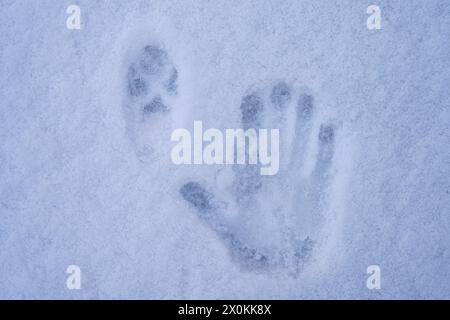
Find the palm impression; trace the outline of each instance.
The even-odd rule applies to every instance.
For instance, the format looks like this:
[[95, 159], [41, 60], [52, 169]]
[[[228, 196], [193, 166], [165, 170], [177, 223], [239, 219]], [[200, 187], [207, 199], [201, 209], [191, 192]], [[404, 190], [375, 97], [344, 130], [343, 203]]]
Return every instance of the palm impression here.
[[[228, 249], [232, 260], [245, 271], [262, 272], [274, 270], [288, 270], [289, 274], [296, 276], [313, 257], [323, 237], [322, 232], [330, 199], [329, 195], [333, 177], [333, 166], [336, 135], [335, 123], [321, 120], [314, 96], [308, 89], [301, 89], [285, 81], [274, 81], [255, 89], [251, 89], [243, 96], [235, 111], [240, 113], [240, 123], [235, 127], [244, 129], [279, 128], [280, 148], [279, 170], [276, 175], [268, 176], [260, 175], [260, 164], [238, 164], [218, 169], [218, 176], [213, 179], [215, 185], [204, 184], [202, 177], [191, 177], [178, 188], [180, 197], [185, 200], [186, 209], [197, 216], [199, 220], [213, 230], [216, 236]], [[181, 107], [177, 102], [179, 94], [177, 81], [179, 74], [168, 52], [160, 44], [148, 43], [137, 50], [126, 71], [124, 110], [128, 136], [139, 159], [155, 158], [161, 150], [170, 152], [166, 147], [169, 141], [157, 141], [158, 134], [165, 131], [170, 138], [169, 130], [173, 127], [173, 120]]]

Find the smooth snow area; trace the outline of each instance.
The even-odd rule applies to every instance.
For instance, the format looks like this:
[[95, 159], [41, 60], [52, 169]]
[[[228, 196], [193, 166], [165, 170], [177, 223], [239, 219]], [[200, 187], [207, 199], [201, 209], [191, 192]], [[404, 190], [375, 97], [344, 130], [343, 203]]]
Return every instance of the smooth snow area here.
[[[410, 1], [299, 0], [129, 1], [112, 0], [42, 1], [0, 0], [0, 298], [101, 298], [189, 299], [338, 298], [378, 299], [399, 298], [450, 298], [450, 0]], [[201, 120], [206, 128], [226, 129], [244, 127], [280, 128], [280, 172], [274, 177], [262, 177], [243, 167], [197, 165], [175, 166], [170, 160], [171, 132], [178, 127], [192, 129], [194, 120]], [[141, 62], [146, 59], [162, 59], [161, 73], [144, 76], [150, 90], [141, 96], [128, 85], [149, 70]], [[291, 91], [288, 105], [271, 109], [272, 90], [277, 83], [286, 83]], [[66, 8], [73, 3], [81, 7], [82, 30], [66, 29]], [[66, 289], [66, 267], [78, 264], [82, 273], [82, 290]], [[367, 8], [372, 3], [381, 7], [382, 30], [367, 30]], [[371, 265], [381, 266], [381, 290], [368, 290], [366, 268]], [[172, 71], [177, 70], [177, 89], [171, 88]], [[265, 107], [255, 120], [253, 112], [258, 107], [257, 100]], [[143, 57], [144, 46], [150, 53]], [[142, 117], [142, 105], [148, 112]]]

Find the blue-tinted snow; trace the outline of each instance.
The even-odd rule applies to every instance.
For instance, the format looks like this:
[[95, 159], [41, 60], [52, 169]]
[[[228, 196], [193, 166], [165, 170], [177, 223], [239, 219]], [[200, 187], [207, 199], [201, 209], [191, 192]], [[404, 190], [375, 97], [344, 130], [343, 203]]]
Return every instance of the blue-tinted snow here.
[[[0, 298], [371, 298], [450, 298], [450, 162], [449, 142], [450, 106], [450, 1], [414, 1], [258, 1], [120, 1], [80, 0], [82, 30], [66, 29], [66, 9], [73, 1], [1, 1], [0, 6], [0, 280]], [[175, 167], [170, 160], [170, 131], [176, 127], [192, 128], [193, 120], [201, 120], [207, 128], [272, 127], [278, 123], [275, 109], [259, 116], [258, 98], [269, 107], [272, 87], [285, 83], [292, 90], [274, 102], [289, 98], [304, 112], [285, 111], [283, 137], [290, 143], [281, 150], [281, 168], [277, 178], [260, 177], [248, 168], [197, 166]], [[150, 59], [162, 59], [166, 74], [145, 78], [156, 90], [146, 103], [130, 93], [129, 78], [135, 79], [139, 90], [142, 68], [131, 76], [130, 66], [137, 65], [147, 44], [155, 47]], [[67, 290], [65, 269], [73, 263], [82, 269], [82, 290]], [[366, 7], [372, 3], [381, 6], [382, 30], [368, 30]], [[367, 290], [367, 266], [380, 265], [382, 290]], [[137, 121], [134, 106], [149, 105], [147, 122]], [[158, 58], [159, 49], [167, 53], [167, 58]], [[176, 69], [177, 88], [171, 80]]]

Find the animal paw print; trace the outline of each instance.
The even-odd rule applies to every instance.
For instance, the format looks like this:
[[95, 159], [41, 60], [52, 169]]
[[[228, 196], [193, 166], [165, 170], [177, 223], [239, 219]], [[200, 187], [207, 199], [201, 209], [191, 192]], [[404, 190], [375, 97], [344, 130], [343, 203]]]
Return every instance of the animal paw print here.
[[[274, 176], [260, 176], [260, 165], [235, 165], [226, 174], [232, 182], [225, 187], [217, 185], [215, 189], [192, 179], [181, 186], [179, 191], [181, 196], [189, 205], [201, 221], [211, 228], [229, 250], [233, 261], [246, 270], [255, 271], [288, 270], [290, 275], [297, 276], [312, 257], [322, 236], [321, 232], [324, 222], [324, 215], [329, 199], [329, 189], [333, 176], [330, 169], [333, 161], [336, 132], [334, 124], [320, 121], [313, 94], [297, 89], [282, 80], [266, 88], [252, 91], [242, 97], [239, 111], [241, 115], [241, 127], [245, 129], [252, 128], [280, 128], [280, 171]], [[212, 191], [216, 189], [223, 191]]]
[[154, 160], [160, 157], [167, 144], [164, 144], [171, 123], [170, 114], [172, 110], [172, 106], [176, 104], [178, 93], [178, 70], [175, 66], [166, 50], [160, 44], [148, 44], [139, 49], [129, 62], [125, 77], [124, 111], [127, 128], [127, 133], [132, 143], [137, 156], [141, 161], [150, 160]]

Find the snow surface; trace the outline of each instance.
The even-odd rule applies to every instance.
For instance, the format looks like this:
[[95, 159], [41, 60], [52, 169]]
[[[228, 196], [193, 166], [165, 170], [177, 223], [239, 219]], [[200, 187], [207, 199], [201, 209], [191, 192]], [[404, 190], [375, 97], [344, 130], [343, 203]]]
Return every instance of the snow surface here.
[[[64, 299], [107, 298], [162, 298], [166, 299], [221, 298], [348, 298], [371, 299], [406, 298], [450, 298], [450, 110], [450, 0], [368, 1], [235, 0], [193, 1], [162, 1], [76, 0], [81, 9], [82, 30], [66, 29], [66, 8], [75, 2], [50, 0], [28, 1], [0, 0], [0, 298], [60, 298]], [[314, 98], [314, 114], [308, 135], [297, 134], [292, 105], [280, 118], [266, 111], [263, 126], [282, 126], [281, 168], [277, 178], [261, 177], [262, 188], [249, 196], [232, 191], [233, 182], [249, 173], [244, 169], [216, 166], [174, 166], [170, 160], [170, 132], [177, 127], [192, 128], [193, 120], [202, 120], [206, 128], [241, 128], [241, 98], [256, 91], [264, 102], [269, 101], [270, 88], [281, 80], [293, 87], [292, 96], [304, 94]], [[127, 92], [127, 71], [147, 43], [163, 49], [179, 75], [177, 93], [172, 97], [166, 96], [169, 112], [151, 114], [147, 123], [135, 122], [129, 111], [140, 103]], [[66, 267], [75, 263], [82, 269], [82, 290], [66, 289]], [[368, 30], [366, 7], [377, 3], [382, 11], [382, 30]], [[368, 265], [381, 266], [381, 290], [368, 290], [366, 285]], [[315, 245], [295, 262], [295, 243], [285, 239], [310, 236]], [[275, 260], [260, 268], [259, 261], [247, 256], [244, 247], [265, 251]], [[335, 131], [330, 145], [317, 138], [327, 125]], [[208, 195], [208, 203], [198, 201], [198, 194]]]

